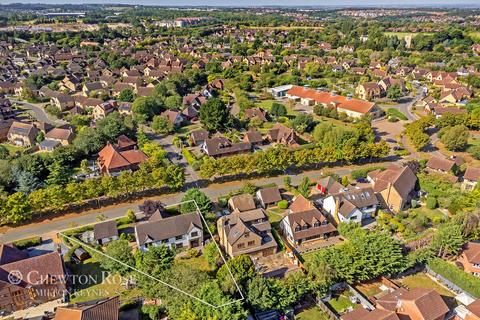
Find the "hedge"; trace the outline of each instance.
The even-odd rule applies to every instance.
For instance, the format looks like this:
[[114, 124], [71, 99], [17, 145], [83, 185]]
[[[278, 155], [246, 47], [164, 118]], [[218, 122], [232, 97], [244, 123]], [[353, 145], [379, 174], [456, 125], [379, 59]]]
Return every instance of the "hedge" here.
[[480, 278], [474, 276], [460, 269], [454, 265], [447, 262], [439, 258], [434, 258], [429, 261], [428, 265], [432, 271], [442, 276], [464, 290], [475, 297], [480, 299]]
[[42, 238], [38, 236], [39, 237], [33, 237], [16, 241], [17, 242], [13, 242], [13, 245], [17, 248], [21, 250], [34, 246], [40, 245], [42, 242]]
[[352, 169], [351, 176], [353, 179], [366, 178], [368, 173], [377, 170], [385, 170], [385, 167], [381, 166], [373, 166], [371, 167], [359, 169], [353, 170]]

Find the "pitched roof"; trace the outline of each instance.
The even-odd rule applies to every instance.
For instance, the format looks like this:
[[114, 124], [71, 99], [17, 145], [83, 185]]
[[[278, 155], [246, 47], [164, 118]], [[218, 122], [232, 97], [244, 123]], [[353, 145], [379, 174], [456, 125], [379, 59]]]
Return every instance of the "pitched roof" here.
[[390, 165], [386, 170], [382, 171], [371, 172], [369, 176], [374, 182], [373, 186], [373, 190], [378, 193], [388, 188], [390, 184], [399, 194], [403, 198], [407, 197], [408, 194], [414, 189], [417, 179], [417, 178], [411, 169], [407, 166], [403, 167], [394, 165]]
[[244, 140], [245, 142], [254, 143], [258, 143], [263, 141], [263, 138], [260, 132], [256, 130], [249, 130], [245, 135]]
[[473, 264], [474, 263], [479, 263], [480, 265], [480, 242], [468, 242], [465, 246], [463, 252], [463, 253], [466, 257], [468, 262]]
[[474, 302], [470, 304], [466, 307], [472, 314], [478, 317], [480, 317], [480, 299], [479, 299]]
[[117, 236], [118, 236], [118, 232], [117, 225], [116, 221], [112, 220], [111, 221], [107, 221], [95, 224], [94, 227], [94, 236], [95, 240], [100, 240], [106, 238]]
[[139, 245], [143, 245], [149, 239], [155, 241], [167, 239], [186, 234], [194, 227], [203, 230], [201, 221], [198, 213], [192, 213], [190, 214], [183, 214], [166, 218], [151, 222], [140, 223], [135, 226], [135, 231]]
[[8, 244], [0, 244], [0, 265], [6, 264], [17, 261], [25, 259], [29, 258], [28, 254], [18, 249], [12, 245]]
[[225, 154], [235, 153], [236, 152], [247, 151], [251, 149], [251, 144], [248, 142], [231, 143], [227, 138], [223, 137], [217, 137], [209, 139], [205, 139], [204, 144], [205, 142], [205, 148], [209, 156], [215, 156]]
[[[48, 276], [54, 277], [60, 280], [65, 280], [65, 274], [63, 261], [60, 255], [56, 251], [51, 253], [45, 254], [12, 262], [10, 263], [1, 265], [0, 268], [1, 269], [8, 273], [15, 270], [21, 273], [22, 279], [21, 286], [38, 285], [47, 280]], [[32, 274], [31, 270], [37, 271]], [[0, 278], [0, 280], [6, 280]]]
[[399, 320], [399, 318], [395, 312], [379, 309], [375, 309], [371, 311], [366, 310], [362, 307], [359, 307], [348, 313], [341, 316], [341, 320]]
[[278, 188], [279, 187], [273, 187], [269, 188], [265, 188], [258, 190], [258, 194], [261, 199], [262, 199], [263, 203], [267, 204], [274, 203], [278, 202], [282, 200], [282, 197]]
[[428, 161], [426, 165], [429, 168], [437, 170], [446, 171], [446, 172], [450, 171], [453, 167], [455, 163], [454, 161], [447, 159], [437, 157], [433, 156]]
[[52, 130], [48, 131], [45, 135], [45, 139], [65, 140], [69, 140], [73, 135], [73, 133], [71, 130], [63, 128], [53, 128]]
[[356, 99], [352, 99], [342, 96], [332, 94], [328, 92], [319, 92], [313, 89], [306, 88], [298, 86], [294, 86], [286, 93], [289, 95], [312, 100], [316, 102], [316, 103], [327, 104], [327, 105], [332, 104], [339, 108], [351, 111], [365, 114], [369, 112], [375, 105], [374, 103], [362, 100]]
[[464, 176], [464, 180], [465, 179], [472, 181], [477, 181], [477, 183], [480, 179], [480, 168], [470, 167], [468, 167], [465, 172]]
[[[302, 211], [292, 212], [288, 214], [285, 218], [291, 229], [295, 240], [307, 238], [312, 236], [325, 234], [330, 233], [336, 231], [335, 226], [329, 222], [327, 218], [317, 209], [315, 207], [311, 207], [313, 208]], [[296, 228], [301, 227], [301, 230], [297, 231]], [[318, 226], [314, 226], [317, 222]]]
[[85, 302], [57, 308], [54, 320], [118, 320], [119, 314], [120, 301], [118, 296], [110, 298], [92, 301]]
[[240, 212], [245, 211], [252, 210], [256, 208], [255, 202], [253, 196], [250, 194], [242, 194], [240, 195], [234, 196], [230, 198], [228, 202], [233, 209], [238, 209]]
[[112, 169], [124, 167], [141, 163], [147, 160], [147, 156], [143, 152], [139, 150], [133, 150], [119, 151], [116, 147], [109, 143], [99, 152], [98, 160], [102, 166], [110, 170]]
[[302, 195], [298, 195], [293, 201], [290, 205], [289, 208], [291, 212], [299, 212], [309, 210], [313, 208], [314, 208], [313, 204], [303, 196]]

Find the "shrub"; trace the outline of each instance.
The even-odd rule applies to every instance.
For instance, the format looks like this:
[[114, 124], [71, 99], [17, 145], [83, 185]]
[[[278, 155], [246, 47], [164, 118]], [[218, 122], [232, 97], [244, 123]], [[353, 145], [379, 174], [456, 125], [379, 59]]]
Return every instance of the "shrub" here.
[[426, 205], [428, 209], [433, 209], [437, 208], [438, 202], [436, 198], [434, 197], [428, 197], [427, 200]]
[[413, 199], [411, 201], [411, 207], [413, 208], [417, 208], [418, 204], [417, 200]]
[[15, 247], [21, 250], [34, 246], [40, 245], [42, 242], [42, 238], [40, 237], [33, 237], [31, 238], [23, 239], [15, 242], [13, 243]]
[[288, 201], [286, 200], [282, 200], [277, 203], [277, 204], [280, 209], [287, 209], [288, 207]]

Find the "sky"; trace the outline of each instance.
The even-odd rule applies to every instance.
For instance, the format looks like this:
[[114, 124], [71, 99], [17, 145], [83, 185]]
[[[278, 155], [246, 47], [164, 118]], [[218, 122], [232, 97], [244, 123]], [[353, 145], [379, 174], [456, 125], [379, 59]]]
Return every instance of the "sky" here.
[[66, 3], [70, 4], [91, 3], [107, 3], [130, 4], [149, 5], [172, 6], [240, 6], [269, 6], [273, 5], [282, 6], [393, 6], [403, 7], [408, 6], [430, 6], [434, 5], [445, 6], [480, 6], [480, 0], [292, 0], [201, 0], [78, 0], [73, 2], [66, 0], [0, 0], [0, 4], [15, 3], [31, 3], [54, 4], [61, 4]]

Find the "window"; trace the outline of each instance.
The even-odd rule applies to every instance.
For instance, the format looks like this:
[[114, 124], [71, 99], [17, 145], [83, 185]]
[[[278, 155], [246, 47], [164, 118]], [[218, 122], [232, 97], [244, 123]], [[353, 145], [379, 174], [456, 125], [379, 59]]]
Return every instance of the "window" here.
[[295, 231], [298, 231], [296, 232], [301, 231], [301, 227], [299, 226], [298, 225], [295, 229]]
[[249, 232], [245, 232], [244, 235], [245, 238], [247, 238], [251, 235], [250, 234]]
[[238, 249], [244, 248], [245, 246], [245, 244], [243, 243], [239, 243], [237, 246]]
[[197, 237], [198, 236], [198, 232], [196, 231], [195, 231], [191, 233], [191, 237]]
[[247, 245], [249, 246], [253, 246], [255, 243], [255, 241], [249, 241]]
[[179, 235], [181, 236], [176, 236], [175, 239], [178, 240], [182, 240], [183, 239], [183, 235]]
[[183, 247], [183, 243], [178, 243], [175, 245], [177, 249], [179, 249]]

